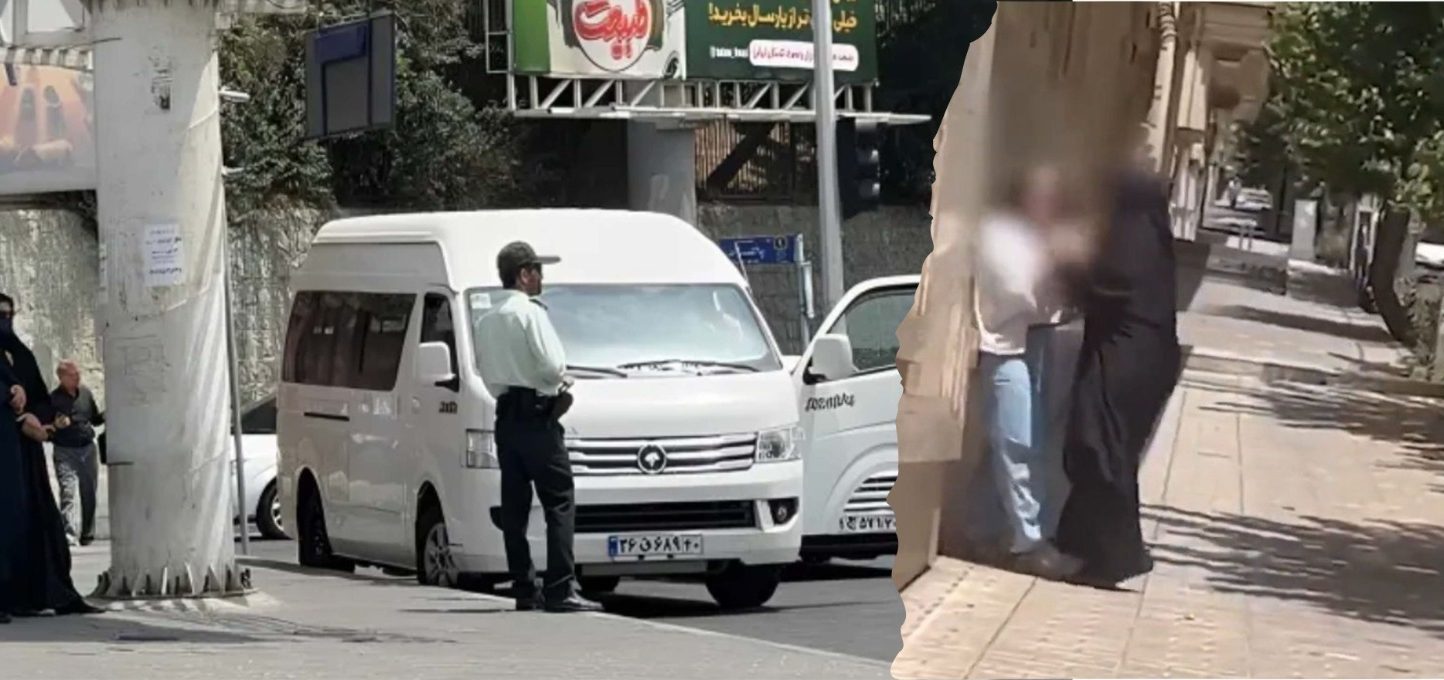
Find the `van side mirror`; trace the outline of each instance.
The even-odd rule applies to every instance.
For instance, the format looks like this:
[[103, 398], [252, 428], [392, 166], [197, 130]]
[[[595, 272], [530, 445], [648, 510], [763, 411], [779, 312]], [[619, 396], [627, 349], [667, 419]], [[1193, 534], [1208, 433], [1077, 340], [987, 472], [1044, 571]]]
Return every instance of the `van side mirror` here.
[[858, 372], [853, 362], [853, 352], [849, 336], [838, 334], [825, 334], [817, 337], [814, 342], [813, 353], [808, 369], [812, 373], [827, 381], [841, 380], [852, 376]]
[[416, 377], [422, 383], [439, 386], [445, 386], [457, 378], [456, 374], [452, 365], [450, 348], [443, 342], [430, 342], [419, 344], [414, 367]]

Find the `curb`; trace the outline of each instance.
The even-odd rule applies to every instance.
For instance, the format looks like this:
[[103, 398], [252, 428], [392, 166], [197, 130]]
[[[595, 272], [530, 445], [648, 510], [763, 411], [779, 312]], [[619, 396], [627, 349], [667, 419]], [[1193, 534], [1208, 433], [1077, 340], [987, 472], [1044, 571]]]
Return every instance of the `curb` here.
[[1324, 386], [1348, 387], [1386, 394], [1432, 398], [1444, 398], [1444, 384], [1431, 383], [1397, 377], [1344, 372], [1312, 366], [1265, 359], [1249, 358], [1211, 350], [1204, 350], [1185, 345], [1184, 371], [1250, 377], [1266, 382], [1285, 382]]

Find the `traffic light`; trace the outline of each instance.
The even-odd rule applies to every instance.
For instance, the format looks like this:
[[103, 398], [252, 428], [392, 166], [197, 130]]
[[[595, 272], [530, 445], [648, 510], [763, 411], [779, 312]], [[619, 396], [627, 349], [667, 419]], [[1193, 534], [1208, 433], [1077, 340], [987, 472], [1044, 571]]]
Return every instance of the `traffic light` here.
[[852, 118], [842, 118], [836, 123], [839, 191], [843, 218], [847, 219], [862, 213], [877, 209], [880, 201], [880, 149], [882, 138], [882, 127], [875, 122], [860, 122]]

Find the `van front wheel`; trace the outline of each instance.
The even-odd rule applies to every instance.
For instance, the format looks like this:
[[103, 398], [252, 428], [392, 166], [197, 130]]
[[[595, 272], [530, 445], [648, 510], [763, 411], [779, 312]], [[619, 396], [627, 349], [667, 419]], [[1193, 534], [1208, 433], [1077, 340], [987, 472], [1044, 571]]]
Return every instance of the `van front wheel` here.
[[725, 610], [753, 609], [763, 605], [773, 597], [781, 581], [783, 569], [781, 565], [753, 565], [733, 564], [717, 574], [707, 576], [706, 585], [709, 592], [720, 607]]

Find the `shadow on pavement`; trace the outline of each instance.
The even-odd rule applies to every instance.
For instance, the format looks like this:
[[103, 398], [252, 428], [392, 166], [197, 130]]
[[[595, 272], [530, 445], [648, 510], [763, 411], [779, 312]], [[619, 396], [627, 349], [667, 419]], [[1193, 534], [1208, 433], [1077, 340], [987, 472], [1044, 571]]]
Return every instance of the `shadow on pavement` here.
[[1392, 338], [1382, 326], [1355, 324], [1273, 310], [1269, 310], [1243, 305], [1229, 305], [1210, 310], [1210, 314], [1267, 324], [1278, 327], [1326, 335], [1355, 341], [1387, 344], [1393, 342]]
[[[842, 609], [856, 606], [857, 602], [812, 603], [778, 606], [767, 605], [749, 610], [725, 610], [708, 600], [678, 598], [654, 595], [636, 595], [619, 592], [600, 596], [595, 597], [608, 613], [634, 618], [661, 620], [673, 618], [686, 619], [733, 616], [740, 614], [778, 614], [786, 612], [823, 609]], [[707, 597], [703, 592], [699, 597]]]
[[[1444, 477], [1444, 405], [1435, 400], [1384, 394], [1352, 389], [1341, 389], [1281, 383], [1258, 386], [1245, 386], [1200, 378], [1191, 378], [1190, 383], [1214, 392], [1235, 395], [1239, 399], [1201, 408], [1213, 412], [1265, 415], [1290, 428], [1339, 430], [1399, 447], [1401, 456], [1382, 465], [1431, 472]], [[1434, 490], [1444, 492], [1444, 485], [1435, 485]]]
[[1145, 509], [1145, 517], [1157, 520], [1168, 541], [1155, 547], [1154, 558], [1160, 562], [1204, 570], [1206, 584], [1216, 591], [1305, 603], [1348, 618], [1411, 627], [1444, 639], [1444, 531], [1444, 527], [1416, 522], [1380, 521], [1358, 524], [1307, 515], [1294, 524], [1224, 513], [1205, 513], [1153, 507]]
[[253, 644], [265, 642], [262, 638], [235, 632], [164, 626], [135, 620], [132, 614], [108, 613], [88, 616], [20, 618], [8, 625], [0, 627], [0, 648], [9, 643], [96, 643], [108, 645], [107, 650], [130, 651], [139, 647], [182, 643], [197, 644]]
[[329, 577], [360, 582], [381, 586], [395, 586], [416, 585], [415, 577], [404, 576], [390, 576], [380, 573], [355, 573], [306, 567], [273, 558], [250, 556], [238, 556], [237, 561], [242, 565], [308, 576]]
[[798, 563], [790, 566], [784, 571], [783, 582], [831, 581], [844, 580], [891, 579], [891, 567], [884, 567], [834, 562], [814, 565]]

